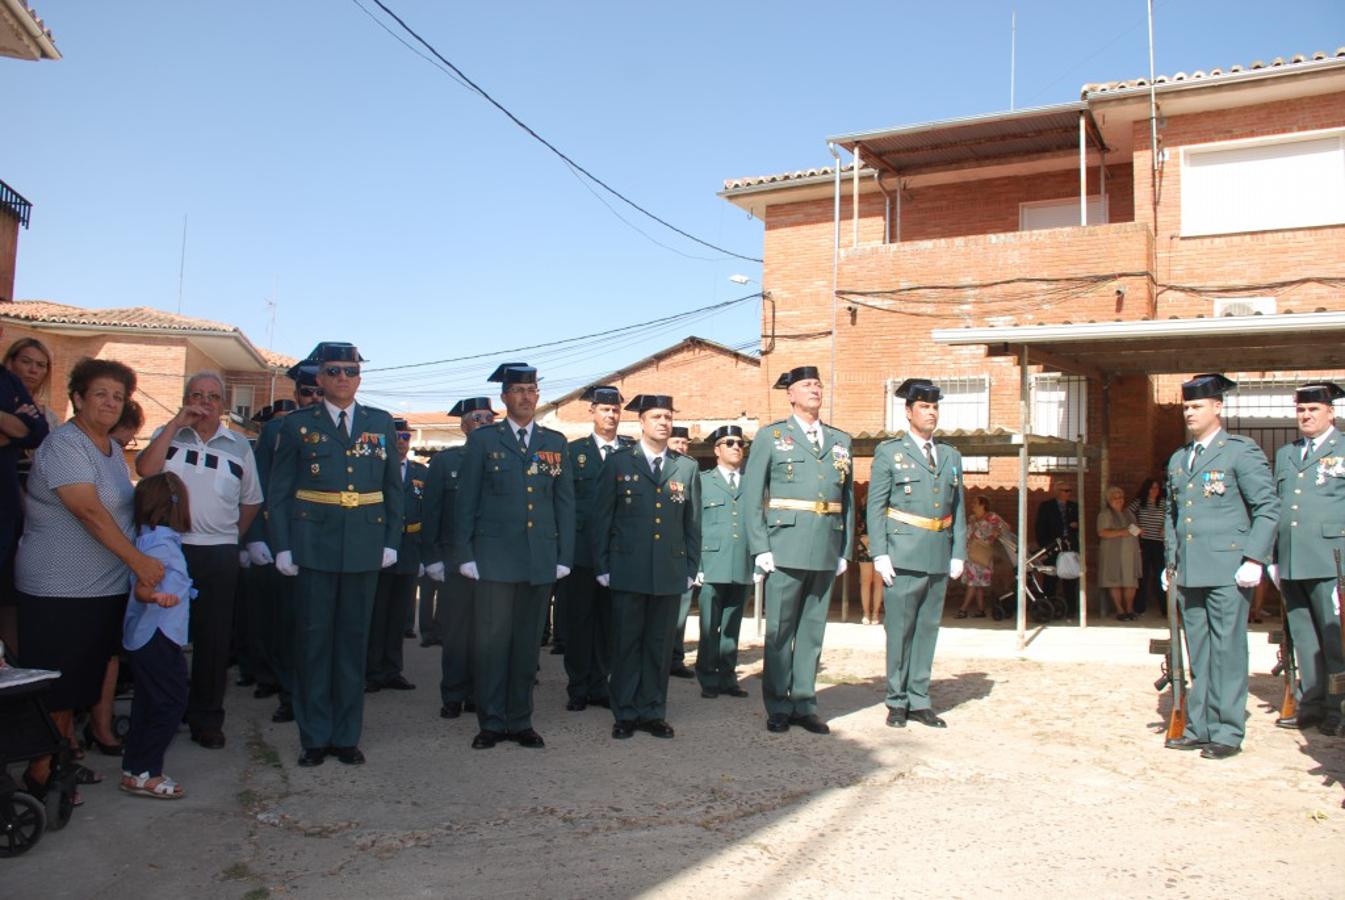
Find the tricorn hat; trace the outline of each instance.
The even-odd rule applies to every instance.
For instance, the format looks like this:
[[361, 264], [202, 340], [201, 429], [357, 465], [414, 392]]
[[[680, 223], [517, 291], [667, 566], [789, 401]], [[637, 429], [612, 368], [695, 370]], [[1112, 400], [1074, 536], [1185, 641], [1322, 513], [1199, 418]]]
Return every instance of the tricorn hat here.
[[[536, 369], [523, 362], [511, 362], [499, 365], [487, 379], [488, 382], [496, 382], [504, 384], [521, 383], [536, 383]], [[531, 375], [531, 377], [525, 377], [513, 374], [512, 370]]]
[[819, 370], [814, 366], [799, 366], [781, 374], [773, 387], [777, 389], [785, 389], [796, 382], [808, 379], [820, 379]]
[[689, 439], [689, 429], [685, 426], [674, 426], [671, 430], [671, 437], [685, 438]]
[[1334, 400], [1345, 396], [1345, 390], [1333, 382], [1327, 381], [1304, 384], [1295, 390], [1295, 403], [1317, 403], [1332, 404]]
[[712, 446], [718, 443], [718, 441], [726, 437], [744, 437], [743, 429], [739, 425], [728, 424], [715, 429], [705, 438], [705, 442]]
[[941, 389], [928, 379], [918, 378], [911, 378], [905, 380], [896, 390], [896, 396], [904, 398], [908, 406], [916, 402], [938, 403], [941, 399]]
[[586, 401], [594, 404], [613, 405], [620, 405], [625, 401], [617, 387], [609, 385], [594, 385], [586, 388], [580, 396], [580, 401]]
[[1216, 399], [1222, 399], [1223, 394], [1236, 388], [1237, 384], [1224, 376], [1216, 373], [1210, 373], [1196, 376], [1182, 385], [1182, 401], [1188, 401], [1211, 398]]
[[345, 362], [358, 363], [366, 361], [359, 353], [355, 345], [346, 342], [324, 341], [318, 344], [305, 362], [323, 363], [328, 362]]
[[460, 399], [448, 412], [449, 416], [462, 417], [472, 412], [480, 410], [492, 411], [490, 400], [485, 397], [474, 397], [470, 398]]
[[633, 398], [624, 408], [628, 411], [633, 411], [639, 413], [655, 409], [665, 409], [674, 412], [673, 398], [669, 395], [640, 394]]
[[295, 382], [296, 386], [304, 386], [317, 387], [316, 379], [319, 369], [318, 362], [311, 360], [306, 360], [295, 364], [286, 371], [286, 375]]
[[281, 413], [291, 413], [299, 408], [293, 399], [283, 398], [275, 401], [272, 407], [270, 407], [271, 417]]

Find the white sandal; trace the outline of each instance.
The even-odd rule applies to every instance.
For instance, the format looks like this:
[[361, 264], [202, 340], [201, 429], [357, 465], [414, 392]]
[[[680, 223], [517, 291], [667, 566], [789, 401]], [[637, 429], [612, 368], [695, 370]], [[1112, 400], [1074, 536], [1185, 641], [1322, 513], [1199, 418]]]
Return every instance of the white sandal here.
[[[120, 783], [120, 790], [129, 794], [157, 799], [174, 800], [183, 798], [186, 794], [175, 781], [166, 775], [152, 776], [146, 771], [137, 775], [127, 771], [122, 771], [123, 779]], [[148, 784], [155, 776], [160, 779], [155, 785]]]

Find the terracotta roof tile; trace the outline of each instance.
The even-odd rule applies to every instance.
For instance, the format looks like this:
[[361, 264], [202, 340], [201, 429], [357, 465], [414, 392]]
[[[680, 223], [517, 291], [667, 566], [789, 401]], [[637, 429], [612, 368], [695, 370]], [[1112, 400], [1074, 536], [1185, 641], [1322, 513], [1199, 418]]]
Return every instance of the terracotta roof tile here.
[[[724, 190], [728, 191], [775, 183], [781, 183], [820, 177], [831, 177], [834, 173], [834, 167], [819, 167], [784, 173], [755, 177], [728, 179], [724, 180]], [[853, 172], [853, 163], [849, 163], [842, 166], [842, 173]]]
[[[1254, 61], [1247, 66], [1233, 65], [1226, 69], [1216, 67], [1208, 71], [1196, 70], [1190, 73], [1180, 72], [1171, 75], [1159, 74], [1154, 77], [1154, 85], [1225, 78], [1260, 70], [1290, 67], [1336, 59], [1345, 59], [1345, 47], [1339, 47], [1332, 53], [1317, 51], [1309, 55], [1297, 54], [1287, 59], [1277, 56], [1268, 63], [1261, 60]], [[1146, 77], [1127, 80], [1084, 84], [1081, 91], [1083, 97], [1134, 88], [1148, 86], [1149, 82]]]
[[22, 300], [0, 307], [0, 315], [35, 322], [112, 327], [138, 328], [148, 330], [171, 331], [208, 331], [228, 334], [240, 332], [236, 326], [204, 319], [184, 316], [147, 307], [100, 309], [89, 309], [43, 300]]

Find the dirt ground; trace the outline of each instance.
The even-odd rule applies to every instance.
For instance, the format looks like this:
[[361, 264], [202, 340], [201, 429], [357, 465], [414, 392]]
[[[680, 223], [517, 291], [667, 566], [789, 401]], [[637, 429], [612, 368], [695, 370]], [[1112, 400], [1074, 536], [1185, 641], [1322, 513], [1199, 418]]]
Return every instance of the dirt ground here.
[[1020, 657], [1008, 632], [945, 628], [932, 696], [950, 728], [884, 727], [881, 628], [831, 625], [819, 701], [833, 735], [768, 734], [760, 699], [760, 645], [749, 639], [742, 659], [751, 698], [703, 700], [693, 682], [672, 680], [669, 717], [677, 739], [612, 741], [607, 710], [565, 713], [561, 658], [543, 653], [536, 723], [548, 747], [470, 750], [475, 721], [438, 719], [438, 652], [407, 642], [408, 674], [420, 689], [368, 697], [363, 767], [296, 768], [296, 731], [268, 722], [272, 704], [231, 688], [226, 750], [205, 752], [181, 736], [169, 753], [169, 769], [191, 793], [181, 802], [157, 802], [117, 794], [115, 761], [89, 757], [109, 782], [84, 789], [86, 800], [66, 830], [47, 835], [27, 856], [0, 862], [0, 897], [89, 897], [669, 897], [994, 896], [1340, 896], [1345, 867], [1345, 740], [1273, 728], [1281, 682], [1269, 676], [1264, 638], [1255, 634], [1248, 736], [1242, 756], [1217, 762], [1163, 749], [1159, 733], [1165, 704], [1151, 689], [1158, 665], [1143, 649], [1158, 628], [1088, 628], [1089, 641], [1055, 628]]

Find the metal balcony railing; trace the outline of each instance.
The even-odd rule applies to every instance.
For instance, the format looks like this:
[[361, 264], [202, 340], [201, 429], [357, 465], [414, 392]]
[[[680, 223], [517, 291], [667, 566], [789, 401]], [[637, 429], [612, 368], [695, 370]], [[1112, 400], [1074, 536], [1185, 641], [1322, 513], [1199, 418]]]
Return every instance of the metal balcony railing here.
[[26, 229], [29, 225], [32, 203], [4, 182], [0, 180], [0, 208], [7, 211], [16, 217], [21, 225]]

